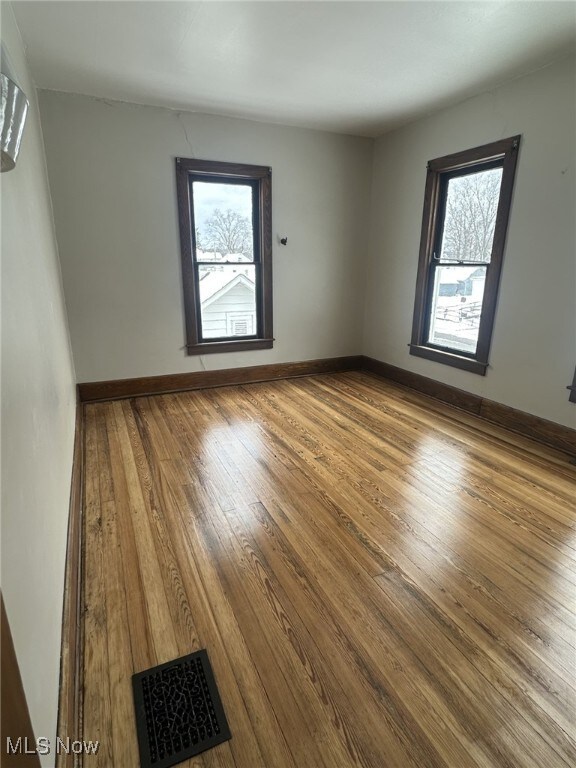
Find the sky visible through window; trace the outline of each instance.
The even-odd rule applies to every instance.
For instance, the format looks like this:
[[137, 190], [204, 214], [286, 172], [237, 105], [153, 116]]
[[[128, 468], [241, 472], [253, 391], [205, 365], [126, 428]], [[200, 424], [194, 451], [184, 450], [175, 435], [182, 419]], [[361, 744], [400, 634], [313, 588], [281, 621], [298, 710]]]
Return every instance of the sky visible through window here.
[[215, 210], [227, 211], [232, 210], [251, 222], [252, 216], [252, 190], [250, 186], [246, 186], [234, 184], [221, 184], [193, 181], [193, 188], [195, 225], [202, 235], [206, 232], [207, 222], [214, 214]]

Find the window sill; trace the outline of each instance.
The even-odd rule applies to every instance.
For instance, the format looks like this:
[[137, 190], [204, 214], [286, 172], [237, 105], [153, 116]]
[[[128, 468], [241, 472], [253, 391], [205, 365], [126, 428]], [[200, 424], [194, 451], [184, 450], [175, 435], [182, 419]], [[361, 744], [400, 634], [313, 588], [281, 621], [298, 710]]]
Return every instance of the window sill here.
[[186, 346], [188, 355], [198, 355], [214, 353], [232, 352], [273, 348], [274, 339], [248, 339], [235, 341], [230, 340], [214, 342], [205, 342]]
[[488, 366], [487, 361], [486, 363], [456, 354], [434, 348], [418, 345], [410, 344], [410, 354], [416, 356], [465, 370], [482, 376], [486, 375], [486, 370]]

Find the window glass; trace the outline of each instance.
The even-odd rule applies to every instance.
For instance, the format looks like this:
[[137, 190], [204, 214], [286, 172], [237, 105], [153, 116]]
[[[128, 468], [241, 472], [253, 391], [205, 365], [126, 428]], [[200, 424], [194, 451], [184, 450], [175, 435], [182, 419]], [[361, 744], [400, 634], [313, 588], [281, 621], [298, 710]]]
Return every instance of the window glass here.
[[503, 168], [499, 167], [465, 175], [453, 177], [448, 180], [445, 208], [445, 215], [440, 254], [440, 261], [468, 261], [490, 263]]
[[[201, 315], [202, 339], [211, 339], [255, 335], [257, 326], [256, 305], [256, 285], [255, 266], [250, 264], [244, 265], [204, 265], [199, 265], [199, 286]], [[243, 324], [235, 321], [242, 320]]]
[[441, 266], [436, 269], [430, 312], [428, 342], [447, 349], [472, 354], [476, 353], [486, 274], [486, 266]]
[[193, 201], [196, 244], [196, 258], [197, 262], [212, 261], [254, 261], [253, 207], [252, 187], [248, 185], [224, 183], [212, 183], [201, 181], [193, 181]]

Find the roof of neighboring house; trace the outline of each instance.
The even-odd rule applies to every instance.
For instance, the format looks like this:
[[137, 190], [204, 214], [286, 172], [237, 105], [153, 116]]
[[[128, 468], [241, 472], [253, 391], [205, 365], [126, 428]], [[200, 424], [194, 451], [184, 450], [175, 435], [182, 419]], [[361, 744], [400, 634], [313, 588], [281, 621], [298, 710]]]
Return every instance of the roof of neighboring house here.
[[229, 269], [211, 271], [205, 274], [200, 281], [200, 299], [203, 306], [208, 306], [237, 285], [242, 284], [254, 291], [254, 281], [251, 276], [249, 268], [237, 267], [233, 270]]
[[484, 277], [485, 275], [483, 268], [488, 264], [483, 264], [480, 266], [471, 266], [467, 269], [460, 267], [452, 267], [448, 266], [442, 268], [440, 279], [441, 284], [454, 284], [467, 279]]

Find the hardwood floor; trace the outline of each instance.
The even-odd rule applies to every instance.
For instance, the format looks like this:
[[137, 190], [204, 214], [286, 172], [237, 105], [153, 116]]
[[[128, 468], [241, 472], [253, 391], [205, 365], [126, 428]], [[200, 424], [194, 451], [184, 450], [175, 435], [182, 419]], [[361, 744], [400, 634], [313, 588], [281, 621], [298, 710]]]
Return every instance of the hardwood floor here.
[[85, 758], [85, 766], [138, 767], [130, 675], [205, 646], [208, 650], [233, 736], [230, 741], [181, 765], [196, 768], [411, 768], [552, 768], [576, 765], [575, 470], [562, 455], [369, 374], [355, 372], [86, 405], [84, 738], [101, 740], [99, 756]]

